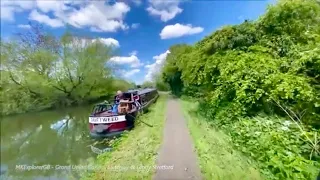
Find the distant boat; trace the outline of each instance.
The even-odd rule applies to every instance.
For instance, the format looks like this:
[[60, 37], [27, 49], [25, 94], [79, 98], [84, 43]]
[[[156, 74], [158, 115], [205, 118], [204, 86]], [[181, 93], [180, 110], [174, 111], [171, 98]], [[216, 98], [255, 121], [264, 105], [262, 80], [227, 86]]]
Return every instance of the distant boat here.
[[107, 102], [100, 103], [95, 105], [91, 114], [89, 117], [89, 121], [90, 133], [91, 137], [112, 137], [120, 135], [126, 130], [131, 130], [133, 127], [134, 129], [135, 119], [140, 111], [141, 112], [147, 108], [151, 103], [155, 102], [159, 95], [157, 89], [144, 89], [140, 90], [130, 90], [123, 93], [123, 97], [118, 103], [115, 95], [114, 104], [110, 104]]

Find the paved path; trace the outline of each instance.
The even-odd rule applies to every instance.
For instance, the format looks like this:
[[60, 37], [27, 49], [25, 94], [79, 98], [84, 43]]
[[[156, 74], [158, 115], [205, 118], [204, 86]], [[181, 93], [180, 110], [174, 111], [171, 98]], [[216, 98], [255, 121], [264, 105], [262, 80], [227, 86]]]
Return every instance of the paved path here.
[[188, 180], [186, 179], [201, 180], [201, 175], [197, 160], [196, 152], [193, 151], [193, 146], [192, 142], [186, 122], [183, 117], [178, 100], [174, 99], [169, 99], [167, 109], [167, 116], [165, 125], [164, 130], [164, 136], [162, 144], [160, 150], [157, 162], [158, 166], [173, 166], [173, 170], [167, 169], [158, 169], [154, 177], [154, 180]]

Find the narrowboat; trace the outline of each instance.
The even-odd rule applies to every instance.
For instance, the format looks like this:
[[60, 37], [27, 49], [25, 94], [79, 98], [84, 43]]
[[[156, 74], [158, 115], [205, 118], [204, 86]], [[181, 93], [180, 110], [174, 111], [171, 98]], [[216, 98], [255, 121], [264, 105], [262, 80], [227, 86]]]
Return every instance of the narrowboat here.
[[89, 123], [90, 133], [91, 137], [97, 138], [104, 137], [112, 137], [120, 135], [126, 130], [130, 130], [134, 128], [135, 120], [138, 114], [146, 110], [149, 105], [156, 101], [159, 96], [157, 89], [143, 89], [141, 90], [131, 90], [122, 93], [120, 100], [117, 95], [116, 97], [115, 95], [113, 104], [106, 102], [100, 103], [95, 105], [91, 114], [89, 117]]

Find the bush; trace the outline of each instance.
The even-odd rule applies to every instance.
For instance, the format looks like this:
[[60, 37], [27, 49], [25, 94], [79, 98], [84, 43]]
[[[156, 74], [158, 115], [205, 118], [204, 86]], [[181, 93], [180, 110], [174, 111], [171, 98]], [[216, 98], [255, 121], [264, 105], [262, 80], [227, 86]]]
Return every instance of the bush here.
[[[320, 4], [314, 0], [279, 0], [277, 5], [269, 7], [267, 13], [252, 23], [247, 21], [239, 25], [228, 26], [216, 31], [193, 46], [179, 45], [172, 46], [165, 65], [162, 71], [165, 80], [175, 94], [195, 96], [200, 100], [199, 111], [218, 126], [228, 131], [241, 151], [253, 157], [261, 163], [262, 170], [269, 169], [273, 173], [267, 175], [276, 179], [310, 179], [314, 178], [319, 167], [319, 143], [316, 137], [320, 127]], [[299, 126], [283, 127], [283, 120], [278, 121], [277, 116], [282, 118], [289, 116], [295, 122], [300, 122]], [[266, 114], [267, 117], [255, 119], [261, 113]], [[298, 128], [303, 126], [303, 131]], [[311, 145], [309, 139], [313, 139]]]
[[284, 115], [283, 111], [273, 102], [276, 101], [288, 107], [298, 114], [304, 114], [303, 122], [320, 128], [320, 78], [319, 73], [320, 55], [320, 5], [314, 1], [299, 0], [295, 1], [287, 0], [282, 0], [275, 6], [271, 6], [265, 15], [255, 22], [245, 22], [239, 25], [227, 26], [198, 42], [195, 46], [179, 45], [172, 46], [165, 65], [162, 71], [164, 79], [170, 86], [171, 91], [175, 94], [191, 94], [203, 97], [203, 102], [211, 109], [209, 113], [212, 117], [217, 115], [221, 117], [228, 116], [227, 120], [233, 121], [237, 116], [256, 115], [261, 112]]
[[[280, 119], [276, 117], [258, 117], [254, 118], [245, 118], [238, 121], [236, 123], [230, 124], [225, 128], [231, 135], [234, 145], [240, 150], [258, 161], [263, 173], [270, 179], [316, 179], [320, 166], [319, 159], [320, 161], [320, 156], [315, 154], [312, 146], [306, 137], [310, 138], [310, 140], [316, 140], [316, 130], [310, 130], [301, 131], [297, 125], [291, 121]], [[264, 168], [269, 170], [274, 174], [265, 174], [269, 171], [263, 171]]]

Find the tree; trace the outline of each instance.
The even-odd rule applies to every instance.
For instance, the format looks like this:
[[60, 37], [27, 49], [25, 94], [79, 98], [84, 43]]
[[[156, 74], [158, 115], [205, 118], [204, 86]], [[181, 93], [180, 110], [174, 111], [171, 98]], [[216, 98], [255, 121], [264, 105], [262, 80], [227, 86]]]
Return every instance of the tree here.
[[170, 54], [168, 54], [164, 67], [162, 71], [162, 75], [164, 82], [168, 83], [173, 94], [177, 95], [177, 96], [181, 95], [184, 85], [182, 79], [182, 71], [185, 67], [184, 60], [185, 54], [189, 52], [192, 48], [190, 46], [182, 44], [183, 45], [176, 45], [171, 47], [169, 51], [170, 51]]
[[164, 81], [163, 77], [161, 73], [159, 73], [155, 75], [154, 74], [153, 81], [155, 84], [155, 88], [156, 86], [157, 90], [164, 91], [169, 91], [170, 89], [169, 84], [165, 82]]
[[120, 81], [123, 83], [118, 83], [118, 79], [113, 77], [112, 70], [108, 65], [108, 61], [113, 54], [115, 48], [106, 45], [94, 39], [73, 36], [72, 34], [67, 32], [61, 37], [56, 37], [46, 33], [39, 26], [33, 25], [30, 31], [23, 34], [18, 34], [17, 38], [7, 42], [1, 41], [1, 71], [2, 79], [0, 93], [3, 104], [3, 113], [8, 114], [12, 112], [22, 112], [34, 109], [40, 109], [57, 106], [63, 106], [77, 104], [113, 94], [116, 88], [123, 90], [127, 89], [130, 85], [125, 81]]
[[154, 82], [150, 81], [146, 81], [140, 86], [143, 88], [154, 88], [155, 86]]

